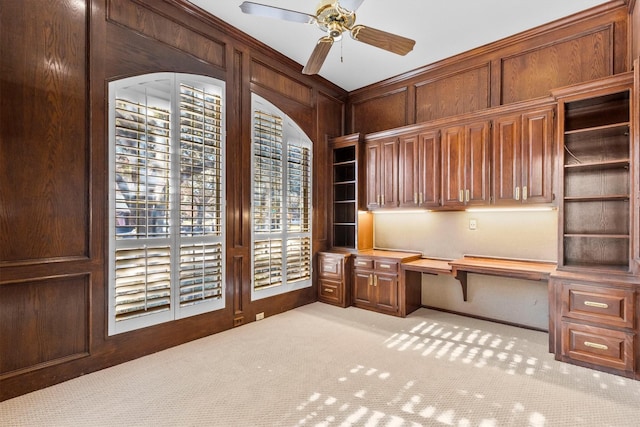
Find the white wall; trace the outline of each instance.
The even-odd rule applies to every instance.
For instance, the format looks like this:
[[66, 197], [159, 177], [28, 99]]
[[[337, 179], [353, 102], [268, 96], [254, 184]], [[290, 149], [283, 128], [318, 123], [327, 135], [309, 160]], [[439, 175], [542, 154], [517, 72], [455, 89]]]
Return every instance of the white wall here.
[[[550, 261], [557, 261], [557, 210], [550, 211], [484, 212], [446, 212], [376, 213], [374, 221], [374, 246], [379, 248], [409, 250], [421, 252], [423, 256], [455, 259], [467, 255], [477, 255]], [[460, 283], [451, 276], [444, 275], [436, 276], [423, 274], [422, 279], [422, 303], [425, 305], [548, 330], [548, 305], [547, 282], [542, 282], [472, 274], [468, 274], [468, 302], [463, 301]], [[469, 230], [469, 219], [476, 219], [476, 230]]]

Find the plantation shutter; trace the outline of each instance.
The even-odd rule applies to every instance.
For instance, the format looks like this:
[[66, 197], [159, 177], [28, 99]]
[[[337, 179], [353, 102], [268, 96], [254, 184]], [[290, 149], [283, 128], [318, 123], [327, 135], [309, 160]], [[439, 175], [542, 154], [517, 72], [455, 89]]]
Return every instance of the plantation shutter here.
[[282, 284], [283, 230], [284, 225], [282, 221], [284, 209], [283, 196], [284, 167], [283, 162], [283, 127], [281, 118], [261, 111], [255, 111], [254, 116], [254, 144], [253, 165], [254, 171], [253, 194], [253, 222], [255, 239], [254, 244], [254, 290]]
[[224, 147], [223, 88], [211, 79], [165, 73], [136, 77], [117, 82], [112, 98], [112, 161], [110, 171], [113, 180], [110, 225], [112, 232], [110, 295], [110, 333], [117, 333], [224, 307], [225, 208], [224, 203]]
[[271, 108], [254, 108], [253, 126], [252, 167], [252, 217], [253, 223], [252, 238], [253, 286], [252, 297], [259, 298], [311, 285], [312, 270], [311, 255], [311, 171], [312, 159], [310, 142], [289, 119], [271, 106]]

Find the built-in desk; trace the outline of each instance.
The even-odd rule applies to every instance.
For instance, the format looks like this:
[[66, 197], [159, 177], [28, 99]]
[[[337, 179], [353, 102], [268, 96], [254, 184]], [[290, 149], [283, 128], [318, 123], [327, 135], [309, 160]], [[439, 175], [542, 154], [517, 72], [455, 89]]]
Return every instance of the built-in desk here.
[[556, 270], [556, 263], [544, 261], [522, 260], [505, 258], [474, 256], [464, 256], [463, 258], [451, 260], [432, 258], [422, 258], [418, 260], [402, 263], [402, 269], [405, 275], [418, 273], [435, 274], [451, 274], [461, 283], [464, 301], [467, 301], [467, 273], [472, 273], [539, 281], [548, 281], [550, 274]]

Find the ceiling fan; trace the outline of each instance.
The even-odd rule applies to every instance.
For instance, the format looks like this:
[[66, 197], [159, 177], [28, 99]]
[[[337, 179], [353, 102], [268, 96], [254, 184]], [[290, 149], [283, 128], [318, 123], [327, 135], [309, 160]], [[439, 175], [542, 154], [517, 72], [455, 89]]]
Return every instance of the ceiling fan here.
[[321, 0], [314, 15], [248, 1], [244, 1], [240, 6], [243, 13], [258, 15], [286, 20], [301, 23], [315, 24], [327, 34], [319, 39], [313, 51], [302, 72], [306, 74], [314, 74], [318, 73], [334, 42], [340, 40], [344, 32], [348, 31], [353, 39], [400, 55], [405, 55], [412, 50], [415, 44], [414, 40], [380, 30], [361, 25], [355, 25], [356, 16], [355, 11], [365, 0]]

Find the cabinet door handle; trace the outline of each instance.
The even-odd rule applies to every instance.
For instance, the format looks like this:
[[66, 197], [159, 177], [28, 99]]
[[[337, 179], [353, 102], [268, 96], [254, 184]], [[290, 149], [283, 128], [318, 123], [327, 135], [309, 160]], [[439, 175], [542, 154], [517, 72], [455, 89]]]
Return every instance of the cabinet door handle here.
[[470, 200], [470, 190], [468, 189], [466, 189], [466, 202], [468, 203]]
[[373, 278], [373, 284], [374, 282], [373, 286], [377, 286], [377, 282], [378, 280], [377, 275], [374, 275]]
[[584, 304], [586, 306], [598, 308], [606, 309], [609, 307], [608, 304], [599, 302], [591, 301], [585, 301]]
[[461, 189], [459, 192], [459, 200], [460, 202], [464, 202], [464, 190]]
[[414, 192], [413, 200], [414, 204], [417, 204], [418, 202], [418, 196], [417, 192]]
[[520, 200], [520, 187], [517, 186], [515, 189], [515, 200]]
[[600, 350], [608, 350], [608, 346], [602, 344], [585, 341], [584, 344], [585, 346]]
[[423, 202], [423, 194], [421, 191], [419, 194], [419, 203], [422, 204]]
[[523, 186], [523, 191], [522, 189], [523, 195], [522, 194], [523, 201], [525, 201], [527, 200], [527, 186]]
[[325, 287], [324, 292], [329, 293], [333, 293], [334, 291], [334, 290], [330, 288], [326, 288]]
[[385, 198], [383, 193], [381, 196], [381, 205], [384, 205], [385, 203]]
[[368, 286], [372, 286], [373, 282], [373, 274], [369, 274], [368, 279]]

